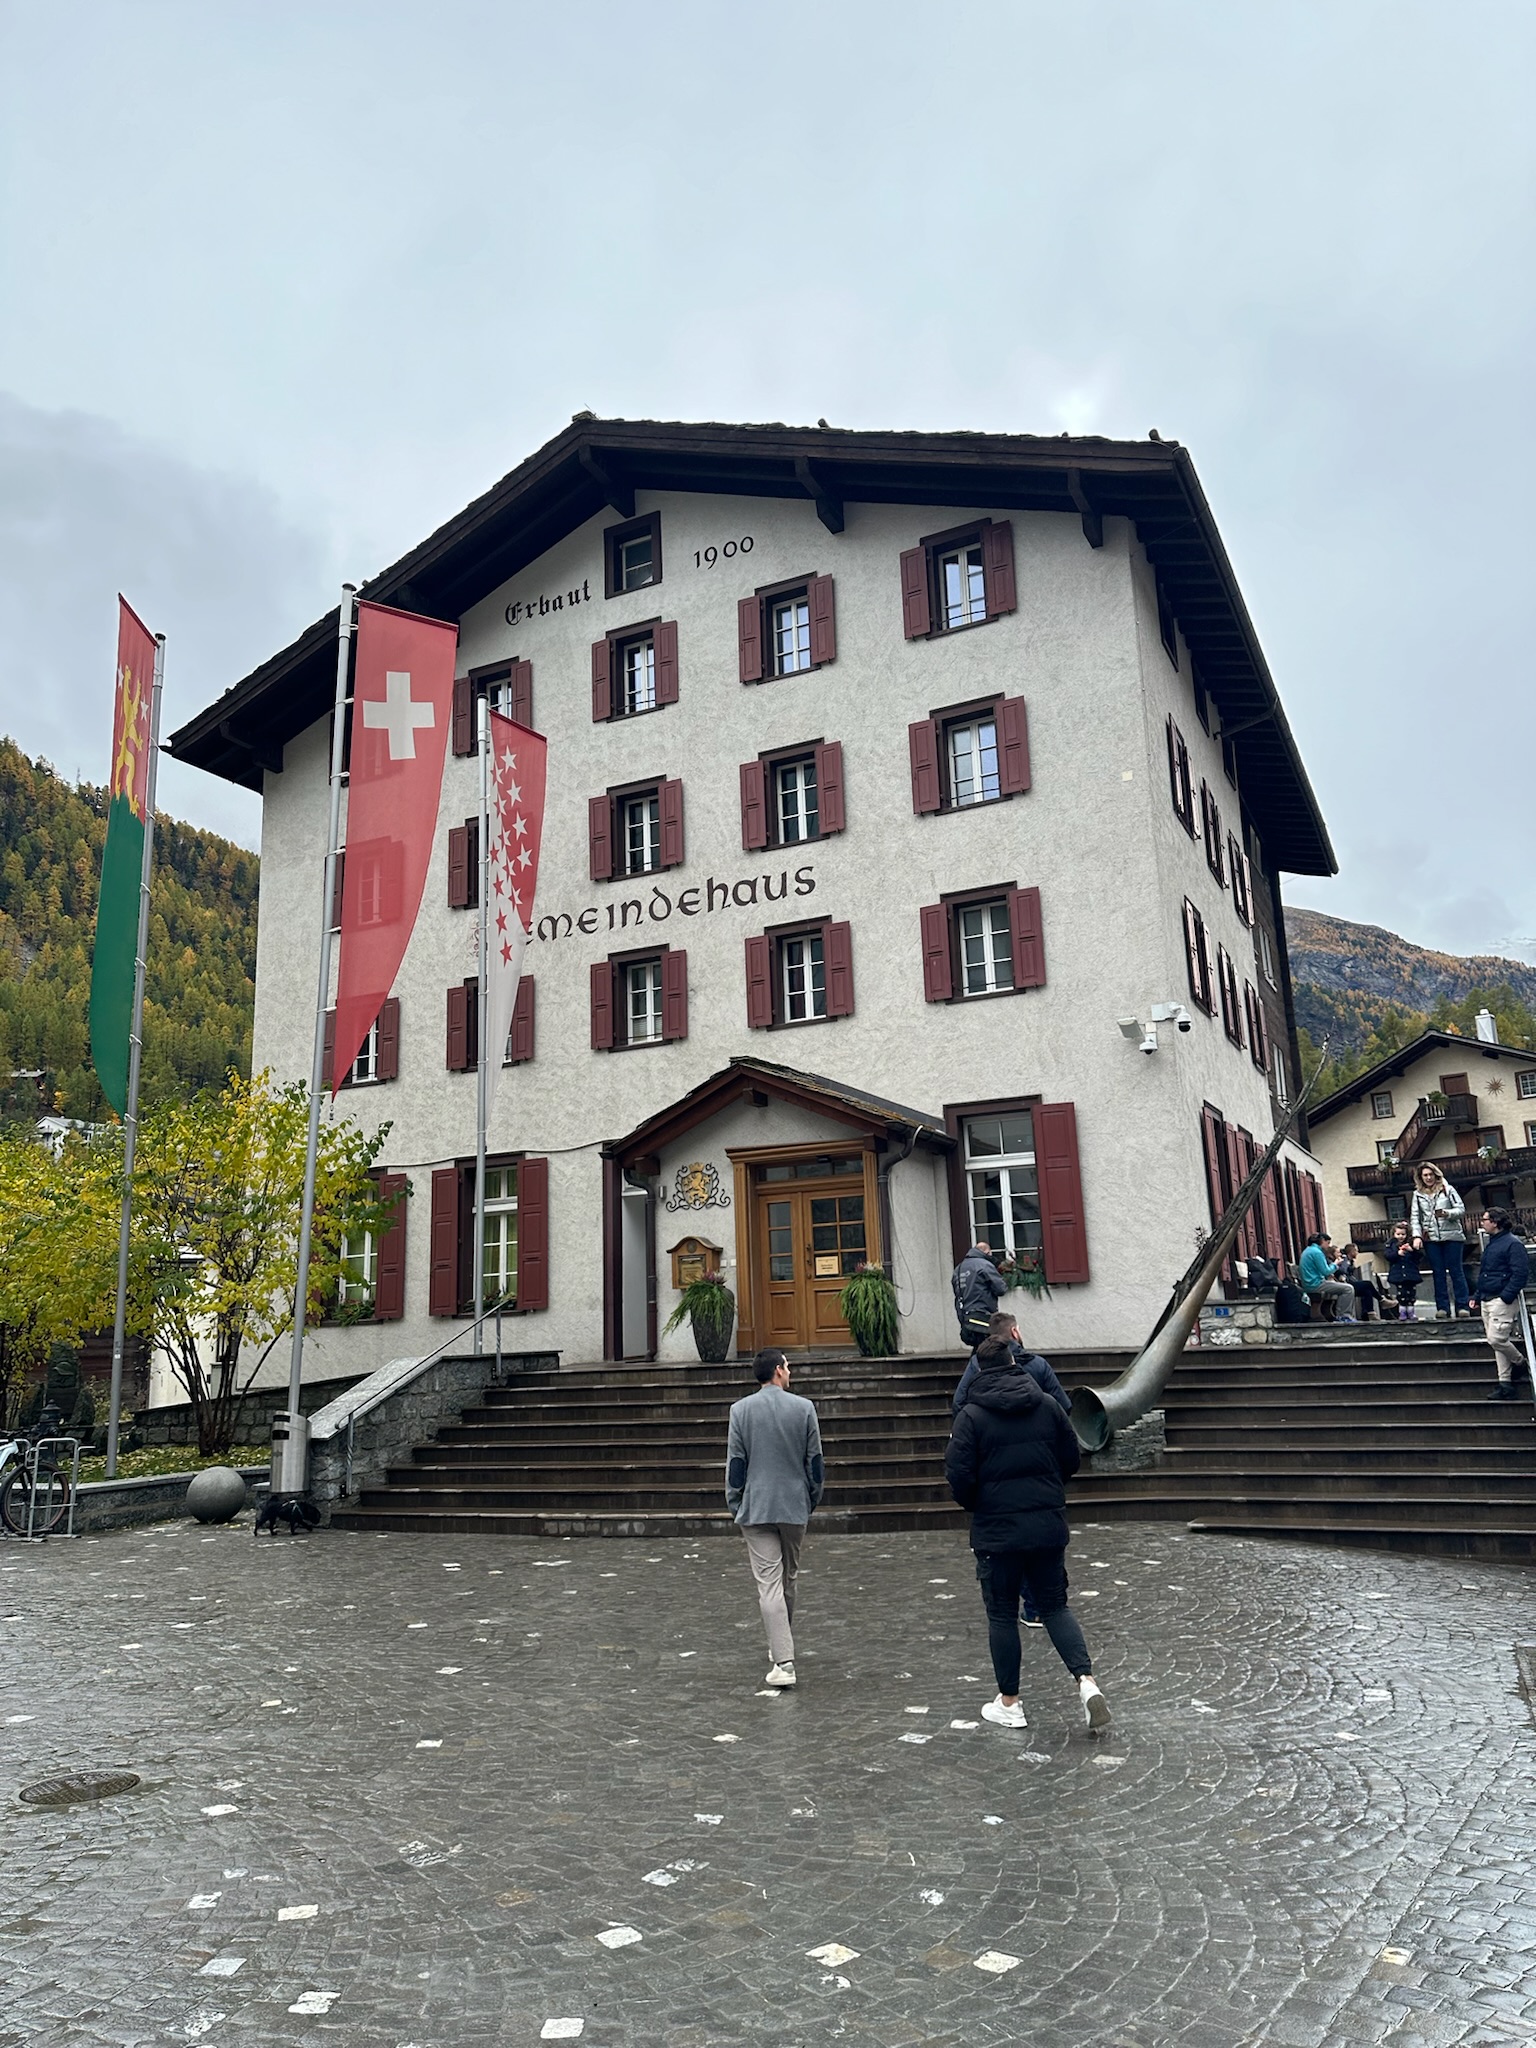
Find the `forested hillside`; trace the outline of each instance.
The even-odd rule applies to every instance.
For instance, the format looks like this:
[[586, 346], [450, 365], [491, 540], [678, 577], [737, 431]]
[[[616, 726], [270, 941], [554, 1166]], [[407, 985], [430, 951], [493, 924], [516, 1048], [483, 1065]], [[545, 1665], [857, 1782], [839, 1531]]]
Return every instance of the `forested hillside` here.
[[1311, 1073], [1322, 1039], [1329, 1039], [1330, 1071], [1320, 1087], [1339, 1086], [1430, 1027], [1474, 1035], [1474, 1015], [1485, 1006], [1493, 1013], [1502, 1043], [1536, 1045], [1536, 968], [1495, 956], [1460, 957], [1417, 947], [1387, 931], [1303, 909], [1286, 908], [1286, 929], [1304, 1071]]
[[[37, 1095], [29, 1084], [8, 1078], [17, 1070], [42, 1069], [45, 1107], [84, 1119], [108, 1115], [90, 1063], [87, 1010], [98, 883], [105, 832], [106, 791], [63, 781], [44, 760], [32, 761], [11, 741], [0, 738], [0, 1082], [10, 1114], [36, 1114]], [[146, 989], [143, 1089], [146, 1102], [182, 1097], [222, 1080], [230, 1067], [249, 1074], [259, 861], [256, 856], [213, 834], [164, 818], [157, 824]]]

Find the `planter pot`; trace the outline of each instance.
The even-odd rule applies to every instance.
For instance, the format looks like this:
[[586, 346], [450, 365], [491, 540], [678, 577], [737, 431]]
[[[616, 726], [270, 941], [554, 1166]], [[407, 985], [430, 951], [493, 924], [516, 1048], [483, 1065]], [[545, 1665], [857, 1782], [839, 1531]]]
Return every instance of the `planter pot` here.
[[698, 1357], [703, 1363], [722, 1363], [728, 1358], [735, 1317], [733, 1311], [722, 1319], [706, 1322], [690, 1318], [690, 1325]]

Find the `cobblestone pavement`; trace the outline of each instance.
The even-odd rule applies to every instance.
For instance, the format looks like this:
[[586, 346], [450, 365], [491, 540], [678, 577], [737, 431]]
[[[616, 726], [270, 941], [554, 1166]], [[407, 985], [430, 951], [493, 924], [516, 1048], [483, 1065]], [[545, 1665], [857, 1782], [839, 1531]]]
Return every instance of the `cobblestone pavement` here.
[[[179, 1525], [43, 1546], [0, 1545], [5, 1684], [0, 1761], [0, 2044], [202, 2043], [202, 2048], [488, 2048], [579, 2037], [594, 2048], [950, 2044], [957, 2048], [1257, 2048], [1257, 2043], [1536, 2043], [1536, 1741], [1513, 1650], [1536, 1639], [1536, 1575], [1520, 1569], [1199, 1538], [1162, 1524], [1081, 1528], [1071, 1551], [1076, 1600], [1117, 1718], [1109, 1737], [1092, 1742], [1048, 1641], [1028, 1632], [1023, 1734], [977, 1721], [991, 1687], [971, 1558], [960, 1535], [810, 1539], [799, 1620], [800, 1692], [773, 1699], [745, 1556], [736, 1540], [548, 1542], [327, 1533], [305, 1540]], [[58, 1812], [20, 1805], [20, 1786], [57, 1770], [119, 1766], [143, 1774], [136, 1793]]]

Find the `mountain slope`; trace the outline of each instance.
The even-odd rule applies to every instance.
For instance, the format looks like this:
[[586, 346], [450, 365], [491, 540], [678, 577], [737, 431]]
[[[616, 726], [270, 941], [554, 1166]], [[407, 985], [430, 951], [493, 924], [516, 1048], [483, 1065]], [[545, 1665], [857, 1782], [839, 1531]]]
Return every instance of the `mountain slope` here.
[[[32, 761], [11, 741], [0, 738], [0, 1085], [13, 1069], [42, 1069], [45, 1107], [91, 1119], [107, 1113], [90, 1064], [87, 1015], [91, 957], [106, 808], [105, 790], [64, 782], [44, 760]], [[249, 1072], [259, 859], [216, 835], [164, 818], [157, 824], [146, 989], [143, 1089], [146, 1102], [184, 1096], [220, 1082], [230, 1067]], [[13, 1113], [36, 1113], [36, 1097], [30, 1087], [11, 1085], [4, 1092]]]

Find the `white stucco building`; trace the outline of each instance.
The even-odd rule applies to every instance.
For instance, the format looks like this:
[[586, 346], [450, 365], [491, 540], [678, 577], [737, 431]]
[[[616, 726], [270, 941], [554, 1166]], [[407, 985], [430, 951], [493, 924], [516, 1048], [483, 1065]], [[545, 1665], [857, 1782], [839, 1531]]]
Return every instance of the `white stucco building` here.
[[[739, 1300], [739, 1345], [847, 1343], [835, 1296], [861, 1258], [889, 1265], [912, 1350], [955, 1343], [947, 1276], [977, 1231], [1039, 1259], [1051, 1294], [1016, 1304], [1040, 1349], [1141, 1341], [1221, 1193], [1268, 1137], [1297, 1065], [1277, 876], [1333, 871], [1327, 835], [1189, 456], [1175, 444], [601, 421], [582, 416], [361, 594], [460, 624], [459, 697], [427, 896], [395, 991], [341, 1108], [391, 1125], [384, 1160], [412, 1189], [392, 1238], [353, 1261], [373, 1317], [316, 1334], [309, 1371], [334, 1374], [442, 1343], [469, 1303], [475, 1080], [472, 1069], [474, 694], [485, 690], [549, 737], [549, 785], [535, 945], [491, 1134], [489, 1259], [523, 1319], [506, 1341], [580, 1358], [694, 1355], [686, 1331], [663, 1337], [680, 1241], [714, 1247]], [[264, 794], [254, 1063], [284, 1080], [308, 1075], [321, 908], [335, 623], [332, 613], [174, 735], [173, 753]], [[1308, 1154], [1295, 1145], [1245, 1240], [1285, 1258], [1319, 1209]], [[1155, 1004], [1184, 1009], [1158, 1025], [1156, 1053], [1141, 1050]]]

